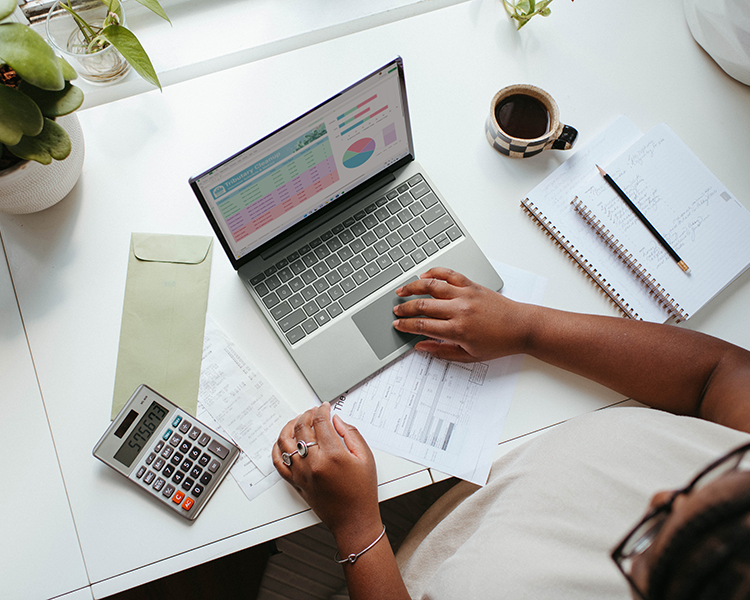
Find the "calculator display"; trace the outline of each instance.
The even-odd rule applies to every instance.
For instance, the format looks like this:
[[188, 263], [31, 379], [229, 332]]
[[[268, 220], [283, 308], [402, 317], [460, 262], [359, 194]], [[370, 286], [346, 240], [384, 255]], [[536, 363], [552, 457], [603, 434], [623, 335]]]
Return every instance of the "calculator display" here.
[[114, 455], [115, 459], [124, 465], [129, 467], [139, 454], [161, 422], [169, 411], [156, 402], [153, 402], [131, 433], [119, 449]]

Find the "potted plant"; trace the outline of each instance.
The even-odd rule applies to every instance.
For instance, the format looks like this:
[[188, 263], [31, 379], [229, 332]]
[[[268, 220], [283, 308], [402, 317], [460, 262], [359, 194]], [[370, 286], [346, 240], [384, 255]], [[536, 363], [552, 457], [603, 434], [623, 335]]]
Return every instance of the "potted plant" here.
[[[76, 149], [72, 158], [71, 133], [75, 139], [82, 138], [77, 120], [73, 115], [66, 123], [64, 115], [70, 115], [83, 103], [83, 92], [69, 82], [77, 77], [75, 70], [56, 55], [42, 37], [24, 24], [3, 21], [0, 25], [0, 142], [2, 148], [0, 198], [0, 209], [9, 212], [30, 212], [45, 208], [66, 195], [78, 179], [83, 159], [83, 148]], [[15, 9], [16, 0], [0, 0], [0, 19], [7, 19]], [[64, 160], [54, 168], [41, 166]]]
[[[0, 0], [0, 212], [25, 213], [43, 210], [65, 197], [77, 182], [83, 165], [84, 145], [80, 126], [74, 113], [83, 103], [83, 92], [70, 82], [78, 77], [76, 71], [65, 59], [59, 57], [42, 37], [25, 24], [4, 21], [16, 10], [16, 0]], [[149, 81], [160, 87], [158, 79], [145, 52], [129, 31], [125, 34], [123, 25], [113, 22], [97, 30], [95, 26], [81, 21], [79, 25], [89, 33], [94, 32], [91, 42], [102, 47], [122, 48], [136, 71]], [[102, 0], [110, 13], [122, 14], [118, 0]], [[161, 8], [155, 0], [138, 0], [159, 14]], [[70, 0], [66, 0], [69, 8], [75, 12]]]
[[[46, 20], [47, 38], [55, 49], [66, 59], [76, 65], [82, 77], [97, 82], [112, 82], [127, 73], [128, 63], [143, 78], [154, 86], [161, 88], [156, 72], [146, 52], [136, 37], [125, 25], [125, 15], [120, 0], [59, 0], [51, 7]], [[141, 4], [168, 22], [169, 18], [157, 0], [136, 0]]]

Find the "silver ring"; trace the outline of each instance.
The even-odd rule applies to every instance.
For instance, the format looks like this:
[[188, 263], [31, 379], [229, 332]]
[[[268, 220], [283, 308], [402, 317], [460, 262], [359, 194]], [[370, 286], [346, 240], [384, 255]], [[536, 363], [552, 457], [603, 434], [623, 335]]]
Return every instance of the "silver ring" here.
[[308, 443], [302, 440], [297, 442], [297, 451], [302, 458], [307, 457], [310, 447], [318, 445], [317, 441]]
[[292, 456], [293, 456], [298, 453], [298, 450], [296, 450], [291, 453], [289, 453], [283, 452], [281, 456], [282, 460], [286, 466], [291, 467], [292, 463]]

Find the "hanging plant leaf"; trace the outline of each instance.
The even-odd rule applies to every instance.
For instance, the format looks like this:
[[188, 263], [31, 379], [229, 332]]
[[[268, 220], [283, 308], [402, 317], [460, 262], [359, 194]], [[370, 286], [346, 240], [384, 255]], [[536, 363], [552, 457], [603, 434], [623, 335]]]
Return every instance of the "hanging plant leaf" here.
[[148, 8], [153, 12], [171, 24], [170, 20], [161, 6], [157, 0], [137, 0], [139, 3]]
[[19, 143], [23, 136], [34, 136], [39, 134], [43, 127], [43, 117], [39, 108], [33, 100], [17, 89], [0, 85], [0, 113], [2, 117], [0, 121], [0, 142], [10, 146]]
[[161, 86], [158, 77], [148, 56], [140, 43], [132, 32], [120, 25], [109, 25], [99, 34], [115, 47], [137, 72], [142, 77], [147, 81], [161, 90]]
[[0, 26], [0, 58], [14, 70], [23, 79], [42, 89], [55, 90], [63, 90], [65, 83], [59, 62], [52, 49], [41, 36], [26, 26], [19, 23], [5, 23]]
[[36, 103], [44, 116], [53, 119], [73, 112], [79, 108], [82, 104], [84, 99], [84, 95], [80, 88], [74, 86], [67, 81], [65, 87], [62, 91], [51, 91], [43, 90], [32, 85], [27, 82], [22, 82], [19, 89]]
[[11, 15], [14, 11], [17, 4], [17, 0], [0, 0], [0, 20], [4, 19]]
[[63, 160], [71, 153], [71, 143], [68, 134], [60, 125], [53, 121], [45, 118], [42, 132], [35, 137], [24, 136], [17, 145], [8, 145], [8, 150], [18, 157], [27, 160], [32, 160], [46, 165], [51, 163], [52, 159]]

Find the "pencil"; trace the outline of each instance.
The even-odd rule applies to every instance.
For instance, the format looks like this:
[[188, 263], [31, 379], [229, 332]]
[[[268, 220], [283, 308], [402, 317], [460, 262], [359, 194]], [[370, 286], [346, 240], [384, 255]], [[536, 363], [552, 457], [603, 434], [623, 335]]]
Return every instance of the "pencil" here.
[[688, 266], [679, 256], [674, 250], [623, 191], [613, 179], [600, 167], [595, 165], [604, 179], [616, 192], [647, 228], [662, 246], [677, 263], [680, 268], [686, 273], [690, 270]]

